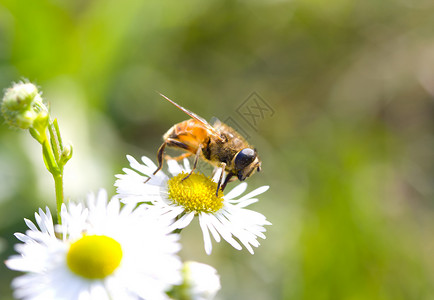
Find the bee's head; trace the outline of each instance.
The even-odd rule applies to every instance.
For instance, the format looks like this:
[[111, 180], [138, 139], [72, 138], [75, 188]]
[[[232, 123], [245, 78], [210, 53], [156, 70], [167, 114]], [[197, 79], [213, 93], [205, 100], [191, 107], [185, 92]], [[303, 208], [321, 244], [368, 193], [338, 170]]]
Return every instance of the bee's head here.
[[257, 155], [256, 150], [249, 148], [244, 148], [238, 152], [235, 156], [233, 160], [234, 172], [237, 176], [240, 181], [244, 181], [248, 177], [253, 174], [255, 170], [260, 171], [261, 169], [261, 163]]

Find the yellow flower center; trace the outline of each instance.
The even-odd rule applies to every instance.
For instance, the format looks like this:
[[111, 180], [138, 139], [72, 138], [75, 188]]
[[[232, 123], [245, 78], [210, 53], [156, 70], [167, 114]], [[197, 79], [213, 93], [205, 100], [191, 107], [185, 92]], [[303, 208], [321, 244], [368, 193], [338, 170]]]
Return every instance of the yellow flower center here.
[[218, 196], [216, 196], [217, 184], [209, 178], [200, 173], [192, 173], [187, 179], [183, 180], [187, 175], [187, 174], [183, 172], [168, 180], [168, 196], [173, 202], [184, 207], [187, 212], [191, 212], [193, 211], [200, 212], [215, 213], [223, 207], [223, 192], [218, 191]]
[[71, 271], [80, 276], [90, 279], [102, 279], [113, 273], [120, 264], [122, 257], [122, 250], [120, 244], [115, 240], [106, 236], [91, 235], [89, 236], [84, 236], [72, 244], [71, 245], [67, 254], [67, 264]]

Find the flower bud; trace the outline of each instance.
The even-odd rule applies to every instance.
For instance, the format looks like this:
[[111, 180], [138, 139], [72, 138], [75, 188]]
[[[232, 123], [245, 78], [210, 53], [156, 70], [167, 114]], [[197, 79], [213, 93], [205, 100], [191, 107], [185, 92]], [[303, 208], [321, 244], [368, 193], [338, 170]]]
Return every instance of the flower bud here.
[[16, 83], [12, 87], [7, 89], [4, 95], [2, 103], [2, 110], [4, 114], [4, 110], [14, 111], [18, 111], [25, 110], [31, 107], [35, 97], [39, 94], [36, 86], [31, 83]]
[[18, 113], [11, 113], [7, 115], [5, 113], [5, 118], [8, 123], [12, 126], [17, 127], [23, 129], [27, 129], [33, 126], [34, 120], [36, 119], [37, 115], [34, 111], [30, 110], [29, 110]]
[[10, 88], [6, 90], [1, 103], [1, 111], [6, 121], [9, 125], [23, 129], [28, 129], [34, 126], [35, 121], [39, 119], [39, 123], [48, 117], [45, 106], [42, 103], [42, 99], [36, 86], [31, 83], [19, 82], [21, 83], [16, 83]]
[[72, 157], [73, 151], [72, 145], [68, 144], [66, 146], [65, 145], [61, 154], [61, 160], [63, 164], [67, 164], [65, 163]]

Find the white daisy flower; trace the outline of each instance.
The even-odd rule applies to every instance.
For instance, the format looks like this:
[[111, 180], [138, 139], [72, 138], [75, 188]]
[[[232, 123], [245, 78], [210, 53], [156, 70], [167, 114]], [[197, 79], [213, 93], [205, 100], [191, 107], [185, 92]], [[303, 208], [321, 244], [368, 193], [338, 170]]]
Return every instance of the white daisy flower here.
[[192, 261], [188, 261], [184, 263], [183, 272], [183, 285], [187, 289], [186, 293], [191, 297], [188, 299], [197, 300], [212, 300], [220, 289], [221, 287], [219, 274], [218, 276], [216, 269], [211, 266], [205, 264]]
[[[247, 183], [241, 183], [225, 195], [220, 191], [216, 197], [217, 182], [220, 173], [216, 172], [213, 180], [200, 173], [194, 173], [185, 180], [185, 176], [191, 171], [188, 160], [184, 159], [183, 167], [173, 160], [168, 161], [168, 169], [172, 176], [170, 177], [161, 171], [154, 175], [153, 174], [157, 167], [148, 157], [142, 157], [143, 165], [130, 156], [126, 156], [132, 169], [124, 168], [125, 174], [115, 175], [118, 179], [115, 183], [118, 195], [124, 203], [135, 204], [144, 203], [147, 208], [156, 211], [160, 215], [175, 220], [171, 228], [175, 230], [184, 228], [190, 224], [194, 216], [198, 216], [200, 226], [203, 234], [205, 251], [208, 255], [212, 252], [211, 234], [218, 243], [223, 238], [236, 249], [241, 250], [243, 245], [253, 255], [253, 247], [259, 246], [258, 237], [265, 239], [265, 231], [264, 225], [271, 225], [261, 213], [244, 208], [259, 200], [254, 197], [267, 191], [270, 186], [263, 186], [237, 199], [247, 188]], [[149, 181], [145, 182], [149, 177]]]
[[183, 280], [181, 284], [173, 287], [169, 294], [174, 299], [206, 300], [211, 300], [215, 298], [217, 292], [221, 289], [220, 278], [215, 268], [211, 266], [193, 261], [188, 261], [183, 264], [182, 273]]
[[43, 300], [56, 299], [68, 300], [141, 299], [169, 299], [165, 292], [172, 286], [181, 283], [180, 272], [182, 265], [176, 254], [180, 249], [177, 235], [169, 233], [167, 224], [158, 223], [151, 211], [139, 208], [133, 211], [133, 205], [125, 205], [121, 210], [119, 201], [115, 198], [108, 202], [106, 192], [101, 190], [97, 196], [88, 196], [87, 209], [80, 204], [72, 204], [61, 207], [62, 224], [55, 228], [49, 208], [35, 213], [36, 225], [29, 220], [25, 220], [29, 230], [25, 234], [19, 233], [14, 234], [22, 243], [15, 245], [18, 254], [11, 257], [5, 263], [12, 270], [27, 272], [13, 280], [14, 296], [21, 299]]

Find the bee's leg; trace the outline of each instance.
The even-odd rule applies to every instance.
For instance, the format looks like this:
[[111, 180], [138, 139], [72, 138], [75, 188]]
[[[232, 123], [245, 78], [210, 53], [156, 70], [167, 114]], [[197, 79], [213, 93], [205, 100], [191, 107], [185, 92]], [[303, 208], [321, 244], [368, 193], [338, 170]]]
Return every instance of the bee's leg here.
[[222, 192], [223, 192], [228, 182], [233, 181], [230, 179], [233, 179], [233, 174], [231, 173], [229, 173], [225, 179], [225, 180], [221, 187]]
[[166, 160], [172, 160], [179, 161], [192, 155], [194, 154], [190, 152], [187, 152], [183, 154], [176, 157], [172, 157], [168, 155], [165, 155], [164, 158]]
[[[158, 168], [157, 169], [153, 174], [154, 175], [160, 170], [162, 169], [163, 163], [163, 156], [166, 145], [172, 147], [176, 147], [188, 150], [188, 145], [171, 138], [168, 138], [160, 147], [157, 153]], [[190, 155], [192, 154], [187, 154]]]
[[[154, 171], [153, 175], [155, 175], [158, 171], [162, 169], [163, 163], [163, 156], [164, 150], [166, 146], [167, 142], [164, 142], [160, 147], [157, 153], [157, 157], [158, 165], [157, 169]], [[148, 177], [144, 182], [145, 183], [147, 183], [150, 179], [152, 177]]]
[[199, 157], [202, 150], [202, 146], [200, 144], [196, 152], [195, 159], [193, 165], [193, 167], [191, 171], [187, 176], [182, 179], [182, 181], [186, 179], [192, 174], [195, 169], [196, 169]]
[[[218, 196], [218, 192], [220, 188], [222, 182], [223, 176], [225, 171], [226, 163], [222, 162], [221, 165], [221, 171], [222, 171], [220, 175], [219, 180], [217, 185], [216, 196]], [[228, 174], [225, 181], [226, 182], [228, 177], [230, 177], [230, 174]], [[225, 183], [223, 183], [223, 186], [225, 185]], [[222, 188], [222, 192], [223, 190], [224, 187]]]

